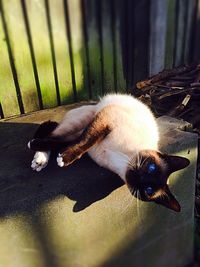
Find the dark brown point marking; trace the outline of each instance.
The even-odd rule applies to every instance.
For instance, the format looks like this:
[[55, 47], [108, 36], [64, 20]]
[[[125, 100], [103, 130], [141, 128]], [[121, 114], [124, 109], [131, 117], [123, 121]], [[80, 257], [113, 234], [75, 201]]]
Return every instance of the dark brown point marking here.
[[64, 166], [66, 166], [70, 164], [74, 161], [79, 158], [85, 153], [93, 146], [98, 143], [99, 143], [111, 132], [111, 128], [108, 124], [106, 120], [106, 117], [103, 110], [101, 111], [103, 112], [99, 112], [94, 119], [88, 126], [82, 134], [78, 139], [78, 140], [74, 142], [66, 149], [61, 153], [62, 159], [63, 157]]

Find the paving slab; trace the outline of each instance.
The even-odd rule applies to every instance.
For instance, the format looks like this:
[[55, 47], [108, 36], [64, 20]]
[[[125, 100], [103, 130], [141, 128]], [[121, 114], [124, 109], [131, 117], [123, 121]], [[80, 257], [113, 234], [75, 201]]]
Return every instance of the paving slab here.
[[197, 135], [183, 130], [190, 130], [192, 126], [187, 123], [178, 121], [168, 117], [162, 117], [158, 119], [162, 139], [160, 145], [161, 150], [167, 152], [184, 156], [190, 159], [191, 163], [189, 167], [170, 176], [169, 185], [172, 191], [176, 196], [182, 207], [181, 213], [176, 213], [156, 204], [142, 202], [134, 198], [118, 176], [96, 165], [89, 157], [85, 156], [66, 169], [58, 168], [53, 158], [48, 167], [39, 173], [32, 171], [30, 165], [33, 155], [26, 145], [35, 130], [42, 121], [50, 119], [59, 121], [65, 112], [75, 105], [70, 105], [42, 111], [0, 122], [0, 234], [1, 238], [0, 245], [0, 266], [11, 267], [15, 266], [26, 267], [109, 267], [113, 266], [156, 267], [183, 267], [192, 261], [193, 251], [194, 201], [197, 152]]

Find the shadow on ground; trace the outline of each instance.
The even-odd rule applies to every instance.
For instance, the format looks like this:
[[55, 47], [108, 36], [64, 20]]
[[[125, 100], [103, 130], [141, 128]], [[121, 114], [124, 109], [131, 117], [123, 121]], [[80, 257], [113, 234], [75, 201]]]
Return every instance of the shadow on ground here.
[[96, 201], [106, 197], [108, 195], [114, 190], [122, 185], [123, 183], [119, 177], [112, 173], [100, 167], [91, 160], [88, 156], [84, 156], [77, 162], [65, 169], [59, 168], [56, 163], [55, 157], [52, 157], [47, 168], [38, 173], [31, 170], [30, 165], [34, 153], [27, 148], [27, 142], [32, 136], [38, 124], [12, 123], [8, 123], [0, 123], [0, 152], [1, 156], [0, 165], [0, 217], [14, 213], [23, 212], [31, 212], [42, 202], [52, 199], [61, 194], [65, 195], [72, 200], [76, 201], [72, 211], [77, 212], [84, 209]]

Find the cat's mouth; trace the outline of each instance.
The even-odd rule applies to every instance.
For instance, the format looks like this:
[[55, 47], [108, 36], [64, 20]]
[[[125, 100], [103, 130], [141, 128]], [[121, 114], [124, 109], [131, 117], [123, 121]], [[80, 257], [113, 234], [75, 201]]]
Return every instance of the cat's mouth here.
[[143, 192], [140, 191], [142, 190], [138, 190], [140, 189], [136, 187], [132, 187], [128, 186], [130, 193], [136, 198], [143, 201], [149, 201], [149, 199], [148, 199], [144, 196]]
[[[154, 201], [158, 198], [160, 197], [160, 193], [159, 190], [154, 192], [150, 192], [149, 191], [149, 195], [145, 190], [143, 190], [137, 187], [133, 187], [128, 185], [129, 190], [132, 195], [136, 198], [142, 201], [151, 202], [149, 201]], [[150, 189], [148, 190], [150, 191]]]

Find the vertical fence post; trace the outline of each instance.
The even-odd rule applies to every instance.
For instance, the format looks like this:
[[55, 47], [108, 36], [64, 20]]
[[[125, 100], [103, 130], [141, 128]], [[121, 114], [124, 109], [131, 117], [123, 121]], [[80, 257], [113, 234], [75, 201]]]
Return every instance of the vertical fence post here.
[[176, 31], [175, 38], [176, 40], [175, 45], [174, 62], [174, 66], [178, 66], [184, 63], [184, 56], [186, 41], [185, 43], [186, 32], [186, 28], [188, 16], [187, 16], [189, 0], [177, 0], [176, 17], [176, 24], [175, 26], [177, 30]]
[[153, 0], [155, 1], [151, 1], [150, 10], [150, 56], [149, 71], [150, 75], [156, 74], [164, 68], [165, 54], [166, 33], [167, 25], [167, 0]]
[[193, 41], [194, 39], [193, 50], [193, 60], [195, 61], [199, 61], [200, 59], [200, 48], [199, 50], [200, 44], [200, 0], [198, 0], [196, 8], [195, 25], [194, 36]]
[[1, 102], [0, 103], [0, 118], [3, 119], [4, 118], [4, 114]]

